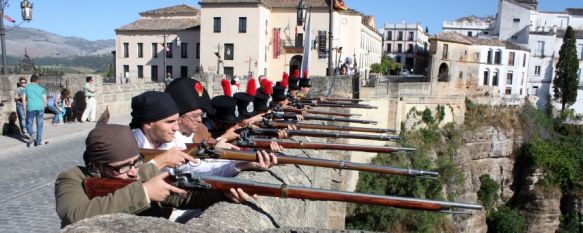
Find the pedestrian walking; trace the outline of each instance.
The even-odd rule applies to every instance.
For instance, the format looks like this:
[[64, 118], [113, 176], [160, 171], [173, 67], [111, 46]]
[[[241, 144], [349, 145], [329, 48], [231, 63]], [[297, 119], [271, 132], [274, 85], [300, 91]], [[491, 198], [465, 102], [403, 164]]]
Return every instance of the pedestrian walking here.
[[94, 122], [96, 117], [96, 100], [95, 96], [96, 90], [93, 84], [94, 80], [91, 76], [87, 76], [89, 77], [86, 77], [86, 82], [83, 88], [84, 94], [85, 94], [86, 106], [81, 118], [81, 122], [89, 121]]
[[[44, 109], [47, 105], [46, 90], [38, 84], [39, 80], [39, 75], [33, 74], [30, 79], [30, 84], [26, 85], [24, 89], [22, 101], [26, 114], [26, 126], [29, 136], [29, 145], [34, 142], [34, 146], [41, 145], [42, 141], [43, 125], [43, 121]], [[33, 121], [36, 121], [36, 137], [33, 141]]]

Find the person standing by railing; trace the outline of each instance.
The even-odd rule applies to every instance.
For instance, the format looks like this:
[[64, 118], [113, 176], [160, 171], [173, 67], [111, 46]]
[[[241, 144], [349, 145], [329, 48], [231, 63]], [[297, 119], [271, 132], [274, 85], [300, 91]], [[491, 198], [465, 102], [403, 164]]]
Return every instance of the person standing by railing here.
[[96, 113], [96, 100], [95, 96], [96, 90], [93, 84], [94, 80], [91, 76], [87, 76], [89, 77], [86, 77], [86, 82], [83, 88], [84, 93], [86, 98], [86, 107], [83, 113], [81, 118], [81, 122], [89, 121], [93, 122], [95, 121]]
[[22, 135], [27, 135], [28, 133], [26, 127], [26, 111], [24, 110], [23, 101], [23, 97], [24, 87], [26, 86], [27, 82], [26, 78], [25, 77], [21, 77], [20, 76], [18, 84], [17, 82], [17, 87], [14, 93], [14, 97], [16, 104], [16, 110], [20, 126], [20, 130]]
[[70, 93], [69, 89], [65, 88], [63, 88], [61, 92], [61, 96], [62, 106], [64, 110], [63, 122], [65, 123], [69, 123], [74, 122], [73, 114], [72, 109], [72, 104], [73, 100]]

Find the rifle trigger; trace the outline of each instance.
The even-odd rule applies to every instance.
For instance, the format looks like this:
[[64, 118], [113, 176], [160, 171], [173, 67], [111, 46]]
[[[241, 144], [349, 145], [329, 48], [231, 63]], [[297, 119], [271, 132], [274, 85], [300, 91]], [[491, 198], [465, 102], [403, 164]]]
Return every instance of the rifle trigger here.
[[340, 173], [345, 167], [345, 161], [344, 160], [340, 160], [339, 163], [339, 167]]

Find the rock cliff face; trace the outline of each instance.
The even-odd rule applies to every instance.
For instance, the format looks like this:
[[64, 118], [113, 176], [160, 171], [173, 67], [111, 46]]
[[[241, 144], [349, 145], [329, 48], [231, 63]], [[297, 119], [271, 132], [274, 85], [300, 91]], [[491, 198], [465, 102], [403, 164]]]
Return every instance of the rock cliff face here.
[[[455, 162], [462, 171], [464, 175], [464, 181], [460, 190], [455, 191], [461, 194], [456, 201], [471, 203], [478, 203], [477, 192], [480, 187], [479, 177], [483, 175], [487, 174], [501, 186], [500, 194], [502, 200], [506, 201], [511, 198], [515, 192], [510, 187], [514, 180], [513, 173], [514, 160], [512, 157], [512, 151], [522, 143], [522, 137], [516, 134], [513, 129], [499, 129], [489, 126], [472, 131], [463, 133], [463, 144], [458, 152], [458, 156], [455, 157]], [[469, 216], [454, 216], [454, 221], [458, 227], [458, 232], [475, 232], [486, 233], [487, 229], [485, 212], [481, 211]]]
[[523, 210], [526, 226], [526, 232], [533, 233], [555, 232], [558, 228], [560, 221], [561, 212], [560, 209], [561, 199], [562, 195], [559, 189], [549, 190], [545, 190], [538, 185], [535, 185], [535, 188], [526, 195], [526, 201]]

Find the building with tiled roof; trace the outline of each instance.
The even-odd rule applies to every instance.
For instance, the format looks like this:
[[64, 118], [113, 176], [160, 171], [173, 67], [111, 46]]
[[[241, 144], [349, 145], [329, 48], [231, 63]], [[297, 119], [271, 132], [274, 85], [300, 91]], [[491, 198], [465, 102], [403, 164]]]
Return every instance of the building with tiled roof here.
[[516, 104], [523, 103], [526, 96], [527, 64], [529, 63], [530, 53], [530, 49], [511, 42], [495, 39], [471, 37], [454, 32], [441, 32], [430, 38], [431, 48], [430, 52], [431, 56], [429, 69], [430, 71], [429, 77], [433, 81], [455, 83], [475, 83], [478, 88], [486, 90], [490, 94], [501, 97], [508, 104]]
[[140, 19], [116, 29], [116, 76], [119, 82], [127, 80], [134, 81], [161, 81], [165, 78], [189, 77], [199, 71], [200, 13], [199, 9], [186, 5], [179, 5], [169, 7], [140, 12]]
[[[201, 0], [201, 24], [206, 26], [201, 27], [201, 66], [205, 71], [222, 73], [228, 76], [266, 75], [271, 80], [280, 80], [284, 71], [290, 73], [301, 67], [304, 46], [309, 46], [311, 55], [309, 75], [323, 76], [327, 74], [328, 58], [329, 5], [327, 0], [304, 0], [311, 11], [312, 18], [310, 43], [303, 43], [307, 34], [305, 27], [297, 24], [297, 10], [300, 0]], [[334, 11], [333, 16], [333, 22], [332, 59], [333, 67], [338, 67], [348, 57], [356, 62], [357, 68], [365, 75], [372, 64], [380, 62], [381, 54], [381, 36], [374, 25], [369, 24], [375, 20], [353, 9], [349, 9], [345, 11]]]
[[472, 36], [477, 37], [481, 35], [487, 36], [493, 28], [495, 21], [495, 17], [480, 17], [472, 15], [467, 16], [451, 21], [444, 21], [442, 24], [442, 32], [456, 32], [468, 36]]

